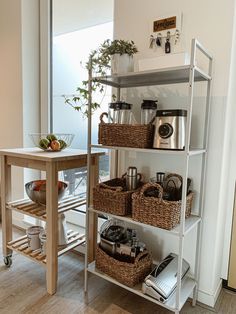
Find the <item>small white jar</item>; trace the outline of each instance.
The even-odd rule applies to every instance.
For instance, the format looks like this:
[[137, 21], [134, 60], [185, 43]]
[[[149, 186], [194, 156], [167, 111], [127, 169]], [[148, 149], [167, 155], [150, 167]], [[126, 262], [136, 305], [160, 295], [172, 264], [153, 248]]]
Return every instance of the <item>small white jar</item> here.
[[33, 227], [29, 227], [27, 230], [28, 244], [30, 249], [34, 251], [35, 250], [40, 249], [41, 246], [39, 236], [40, 232], [43, 232], [44, 230], [44, 228], [40, 226], [31, 226]]

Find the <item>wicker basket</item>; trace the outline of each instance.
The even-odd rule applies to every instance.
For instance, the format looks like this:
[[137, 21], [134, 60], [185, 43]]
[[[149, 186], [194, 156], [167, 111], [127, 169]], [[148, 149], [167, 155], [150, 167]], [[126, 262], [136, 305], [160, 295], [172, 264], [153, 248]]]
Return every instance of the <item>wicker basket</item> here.
[[[163, 189], [159, 184], [155, 183], [148, 183], [143, 186], [139, 192], [132, 195], [132, 218], [137, 221], [154, 226], [165, 229], [170, 230], [176, 226], [180, 221], [181, 205], [181, 201], [167, 201], [162, 199]], [[187, 195], [186, 204], [186, 212], [185, 214], [186, 218], [190, 216], [193, 198], [193, 192], [191, 192]], [[153, 187], [159, 190], [160, 198], [154, 197], [145, 197], [144, 192]]]
[[98, 139], [98, 143], [103, 145], [110, 146], [130, 147], [141, 148], [152, 148], [153, 144], [154, 127], [152, 124], [153, 121], [146, 125], [140, 124], [137, 125], [123, 124], [105, 123], [103, 120], [103, 116], [106, 115], [107, 117], [107, 113], [103, 113], [100, 117], [99, 130]]
[[152, 268], [152, 259], [151, 254], [147, 251], [137, 254], [139, 255], [135, 258], [135, 262], [133, 263], [122, 262], [117, 260], [110, 256], [106, 253], [98, 246], [96, 252], [96, 268], [100, 270], [115, 279], [121, 283], [126, 285], [132, 287], [143, 281], [147, 275], [151, 272]]
[[125, 191], [126, 187], [126, 181], [123, 174], [122, 178], [117, 178], [98, 184], [93, 190], [93, 205], [94, 209], [108, 213], [121, 216], [131, 215], [132, 201], [132, 194], [140, 189], [143, 184], [141, 181], [139, 184], [139, 189], [132, 191]]

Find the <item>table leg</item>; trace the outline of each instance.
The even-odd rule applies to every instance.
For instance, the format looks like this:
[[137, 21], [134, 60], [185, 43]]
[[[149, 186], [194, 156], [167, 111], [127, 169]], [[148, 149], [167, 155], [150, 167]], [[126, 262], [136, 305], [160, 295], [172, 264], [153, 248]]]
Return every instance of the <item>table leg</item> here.
[[[88, 257], [88, 261], [91, 262], [95, 259], [95, 254], [97, 242], [97, 214], [92, 212], [89, 212], [89, 231], [90, 229], [89, 236], [89, 240]], [[92, 158], [91, 166], [90, 179], [90, 203], [92, 206], [93, 202], [93, 187], [98, 183], [99, 179], [99, 158], [100, 157], [96, 156]]]
[[10, 209], [6, 208], [6, 203], [11, 200], [11, 166], [7, 165], [5, 156], [1, 156], [1, 197], [2, 219], [2, 233], [3, 249], [3, 253], [4, 257], [9, 256], [12, 254], [12, 250], [8, 249], [7, 247], [7, 243], [12, 240], [12, 212]]
[[52, 162], [47, 162], [46, 167], [46, 178], [47, 182], [46, 193], [46, 212], [47, 216], [46, 223], [47, 236], [46, 255], [47, 270], [46, 271], [47, 289], [48, 293], [52, 295], [56, 292], [57, 287], [58, 265], [58, 186], [58, 177], [57, 164]]

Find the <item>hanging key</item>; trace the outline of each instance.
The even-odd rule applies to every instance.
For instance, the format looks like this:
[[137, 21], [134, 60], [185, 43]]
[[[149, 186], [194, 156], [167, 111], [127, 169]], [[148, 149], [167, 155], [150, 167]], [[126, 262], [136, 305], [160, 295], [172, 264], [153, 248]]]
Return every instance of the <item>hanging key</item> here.
[[156, 45], [160, 47], [161, 47], [162, 42], [162, 38], [160, 37], [162, 37], [161, 33], [158, 33], [156, 40]]
[[152, 49], [154, 44], [155, 39], [153, 35], [151, 35], [150, 38], [149, 48]]
[[165, 45], [165, 53], [170, 53], [171, 51], [171, 47], [169, 39], [167, 37]]

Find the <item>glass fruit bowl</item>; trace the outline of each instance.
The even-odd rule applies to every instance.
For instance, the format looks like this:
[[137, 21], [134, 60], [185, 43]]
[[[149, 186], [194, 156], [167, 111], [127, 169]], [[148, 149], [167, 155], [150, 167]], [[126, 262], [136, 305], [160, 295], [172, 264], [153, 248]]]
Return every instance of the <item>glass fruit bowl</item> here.
[[60, 151], [70, 146], [74, 137], [74, 134], [69, 134], [49, 133], [32, 133], [28, 135], [31, 137], [31, 138], [35, 146], [45, 151]]

